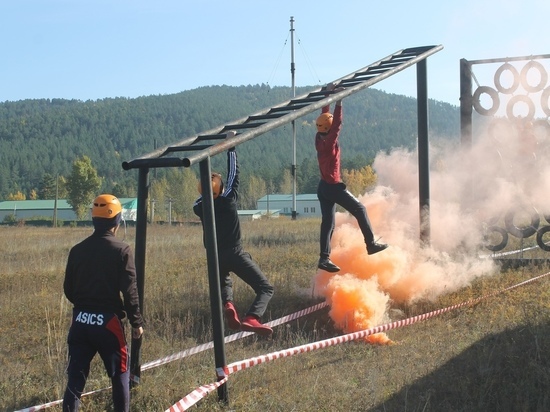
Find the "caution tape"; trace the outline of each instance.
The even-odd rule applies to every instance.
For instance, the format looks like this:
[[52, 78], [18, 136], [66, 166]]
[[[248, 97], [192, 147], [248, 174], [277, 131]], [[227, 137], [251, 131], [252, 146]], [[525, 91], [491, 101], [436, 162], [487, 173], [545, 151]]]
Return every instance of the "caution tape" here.
[[185, 397], [169, 408], [166, 412], [173, 412], [184, 411], [195, 404], [202, 399], [209, 393], [216, 389], [223, 384], [227, 382], [228, 376], [225, 377], [225, 378], [215, 383], [204, 385], [196, 389]]
[[[146, 363], [141, 366], [142, 371], [163, 365], [204, 351], [213, 348], [214, 344], [211, 340], [210, 342], [196, 346], [196, 347], [182, 351], [160, 359]], [[266, 323], [267, 326], [274, 327], [289, 322], [319, 310], [327, 306], [327, 302], [322, 302], [311, 307], [299, 311], [289, 315], [284, 316], [275, 320]], [[244, 338], [245, 337], [254, 334], [253, 332], [238, 332], [224, 338], [224, 342], [227, 343]]]
[[62, 400], [58, 400], [44, 404], [23, 409], [14, 412], [32, 412], [45, 409], [51, 407], [58, 405], [62, 403]]
[[[62, 399], [39, 405], [15, 411], [13, 412], [32, 412], [47, 409], [47, 408], [62, 404], [63, 400]], [[82, 397], [98, 393], [107, 390], [111, 388], [111, 386], [108, 387], [88, 392], [82, 394]]]
[[496, 258], [520, 253], [536, 249], [539, 247], [537, 246], [531, 246], [533, 247], [529, 247], [521, 249], [520, 249], [504, 252], [489, 254], [481, 255], [478, 257], [483, 258]]
[[[151, 369], [213, 348], [213, 342], [211, 341], [166, 357], [146, 363], [141, 366], [141, 371]], [[265, 324], [271, 327], [277, 326], [299, 318], [319, 310], [327, 306], [327, 302], [322, 302], [313, 306], [271, 321]], [[55, 401], [15, 411], [16, 412], [32, 412], [41, 410], [61, 404], [62, 400]], [[253, 334], [253, 332], [239, 332], [223, 338], [225, 343], [233, 342]], [[204, 395], [223, 384], [227, 380], [226, 376], [224, 381], [219, 381], [214, 384], [206, 385], [198, 389], [208, 387], [207, 391]], [[109, 387], [87, 392], [82, 394], [83, 397], [110, 389], [110, 385]], [[137, 383], [139, 382], [139, 377], [131, 375], [131, 380]], [[215, 385], [211, 389], [210, 388], [211, 385]], [[201, 399], [197, 397], [197, 401]]]
[[[373, 334], [379, 333], [405, 326], [408, 326], [416, 323], [463, 307], [476, 304], [483, 300], [525, 285], [531, 283], [549, 275], [550, 271], [517, 284], [482, 296], [478, 298], [426, 313], [402, 320], [396, 321], [364, 330], [296, 347], [279, 351], [264, 355], [233, 363], [227, 366], [227, 371], [229, 375], [235, 372], [278, 359], [312, 351], [363, 338]], [[203, 398], [210, 392], [224, 383], [221, 381], [199, 387], [164, 412], [183, 412]], [[224, 381], [230, 377], [227, 375]]]
[[[411, 325], [418, 322], [456, 309], [475, 304], [483, 300], [528, 284], [550, 275], [548, 272], [517, 284], [483, 296], [478, 298], [420, 315], [379, 326], [329, 339], [284, 350], [233, 363], [227, 366], [226, 376], [214, 383], [204, 385], [196, 389], [169, 408], [166, 412], [176, 412], [183, 411], [195, 404], [215, 389], [227, 382], [230, 374], [257, 365], [279, 359], [363, 338], [373, 334], [379, 333], [405, 326]], [[213, 342], [210, 342], [143, 365], [142, 370], [150, 369], [206, 350], [213, 347]], [[311, 307], [266, 323], [270, 327], [277, 326], [314, 312], [327, 306], [327, 302], [322, 302]], [[62, 399], [51, 402], [19, 410], [14, 412], [32, 412], [41, 410], [61, 404]], [[231, 342], [253, 334], [252, 332], [240, 332], [224, 338], [225, 343]], [[107, 390], [112, 387], [108, 387], [84, 393], [82, 397], [87, 396]]]

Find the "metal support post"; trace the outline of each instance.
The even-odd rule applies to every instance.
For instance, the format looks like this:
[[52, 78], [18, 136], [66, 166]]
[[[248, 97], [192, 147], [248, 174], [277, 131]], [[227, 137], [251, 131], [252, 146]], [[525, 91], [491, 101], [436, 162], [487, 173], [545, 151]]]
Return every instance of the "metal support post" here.
[[[143, 317], [145, 313], [144, 302], [145, 257], [146, 253], [147, 212], [147, 202], [149, 186], [148, 181], [149, 168], [139, 168], [138, 185], [137, 208], [135, 251], [135, 263], [140, 309]], [[130, 371], [132, 377], [131, 382], [132, 387], [139, 383], [141, 371], [141, 348], [143, 337], [136, 339], [132, 338], [131, 344]]]
[[418, 151], [419, 173], [419, 196], [420, 218], [420, 239], [423, 244], [429, 245], [430, 241], [430, 202], [429, 179], [429, 152], [428, 129], [428, 104], [427, 81], [427, 64], [425, 59], [417, 63], [417, 94], [418, 116]]
[[[200, 162], [200, 176], [202, 196], [203, 220], [203, 226], [207, 261], [209, 285], [211, 311], [212, 317], [213, 337], [215, 361], [216, 371], [223, 370], [226, 366], [225, 352], [224, 331], [219, 273], [216, 231], [212, 188], [211, 179], [211, 171], [210, 156]], [[223, 384], [218, 389], [218, 397], [220, 401], [228, 403], [228, 396], [227, 385]], [[218, 380], [223, 379], [218, 374]]]
[[467, 148], [471, 147], [472, 141], [472, 115], [473, 111], [472, 109], [473, 105], [472, 98], [472, 87], [471, 64], [465, 59], [460, 59], [460, 121], [461, 141], [461, 145], [463, 148]]

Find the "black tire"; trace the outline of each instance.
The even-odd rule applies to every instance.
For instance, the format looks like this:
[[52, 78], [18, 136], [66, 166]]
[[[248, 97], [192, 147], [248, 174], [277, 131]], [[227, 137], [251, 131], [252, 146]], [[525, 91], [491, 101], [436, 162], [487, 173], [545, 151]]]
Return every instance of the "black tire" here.
[[545, 234], [550, 231], [550, 226], [544, 226], [537, 231], [536, 241], [538, 246], [543, 250], [546, 251], [550, 251], [550, 244], [548, 244], [544, 243], [543, 238], [544, 234]]
[[[519, 119], [525, 120], [529, 120], [529, 121], [533, 119], [535, 114], [535, 106], [532, 100], [528, 96], [524, 95], [515, 95], [508, 102], [506, 110], [507, 116], [510, 120]], [[514, 116], [513, 110], [516, 103], [523, 102], [527, 104], [528, 108], [528, 112], [526, 116]]]
[[[500, 234], [501, 236], [501, 242], [495, 245], [485, 244], [485, 248], [494, 252], [500, 251], [506, 247], [508, 240], [508, 233], [505, 229], [498, 226], [491, 226], [486, 230], [489, 232], [496, 232]], [[485, 240], [487, 241], [489, 236], [485, 236]]]
[[[521, 69], [520, 79], [522, 86], [527, 92], [532, 93], [536, 93], [544, 89], [546, 85], [548, 79], [548, 75], [544, 66], [540, 63], [536, 61], [530, 61]], [[540, 75], [540, 81], [538, 85], [532, 86], [528, 83], [527, 76], [530, 69], [535, 69], [539, 71]]]
[[[515, 67], [509, 63], [505, 63], [499, 67], [495, 73], [494, 77], [494, 81], [496, 89], [500, 92], [504, 94], [512, 94], [518, 87], [520, 83], [519, 73]], [[506, 70], [511, 71], [513, 78], [513, 83], [509, 88], [505, 88], [501, 83], [500, 79], [502, 74]]]
[[514, 236], [518, 238], [527, 238], [531, 236], [536, 233], [540, 223], [540, 218], [538, 213], [533, 207], [533, 212], [531, 212], [531, 222], [529, 225], [521, 227], [514, 225], [514, 218], [519, 209], [512, 209], [507, 212], [504, 218], [505, 226], [509, 233]]
[[[486, 86], [479, 86], [475, 91], [473, 95], [473, 106], [476, 111], [481, 115], [490, 116], [494, 115], [497, 111], [500, 105], [500, 100], [497, 91], [490, 87]], [[484, 93], [488, 94], [491, 99], [493, 104], [490, 108], [486, 109], [481, 105], [480, 100], [480, 96]]]

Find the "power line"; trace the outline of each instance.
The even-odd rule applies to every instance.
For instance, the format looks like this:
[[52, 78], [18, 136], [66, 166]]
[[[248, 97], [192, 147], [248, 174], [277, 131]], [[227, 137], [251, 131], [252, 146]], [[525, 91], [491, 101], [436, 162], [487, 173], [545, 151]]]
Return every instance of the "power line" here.
[[284, 42], [283, 46], [279, 55], [277, 59], [274, 67], [269, 78], [268, 79], [267, 83], [269, 86], [270, 81], [273, 79], [276, 72], [280, 63], [283, 53], [288, 41], [288, 36], [290, 35], [290, 31], [288, 35], [287, 33], [287, 37]]
[[309, 69], [311, 74], [314, 79], [314, 82], [321, 84], [321, 81], [312, 64], [305, 50], [302, 46], [301, 39], [298, 38], [298, 44], [303, 53], [306, 64]]

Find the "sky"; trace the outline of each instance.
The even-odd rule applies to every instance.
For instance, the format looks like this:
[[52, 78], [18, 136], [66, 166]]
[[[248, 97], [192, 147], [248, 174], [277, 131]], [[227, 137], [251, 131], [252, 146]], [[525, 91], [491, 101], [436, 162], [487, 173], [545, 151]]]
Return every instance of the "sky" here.
[[[291, 86], [290, 65], [294, 48], [295, 86], [322, 85], [354, 72], [402, 49], [419, 46], [442, 45], [444, 49], [428, 58], [428, 97], [459, 106], [459, 62], [461, 58], [472, 60], [550, 53], [547, 32], [550, 3], [546, 0], [513, 1], [509, 0], [472, 0], [436, 2], [430, 0], [379, 2], [363, 0], [318, 1], [204, 0], [189, 1], [183, 0], [3, 0], [0, 5], [0, 56], [0, 102], [28, 99], [55, 98], [86, 100], [172, 94], [205, 86], [225, 84], [232, 86], [266, 84], [273, 86]], [[416, 97], [416, 70], [412, 67], [373, 86], [387, 92]], [[294, 18], [294, 39], [290, 34], [290, 17]]]

